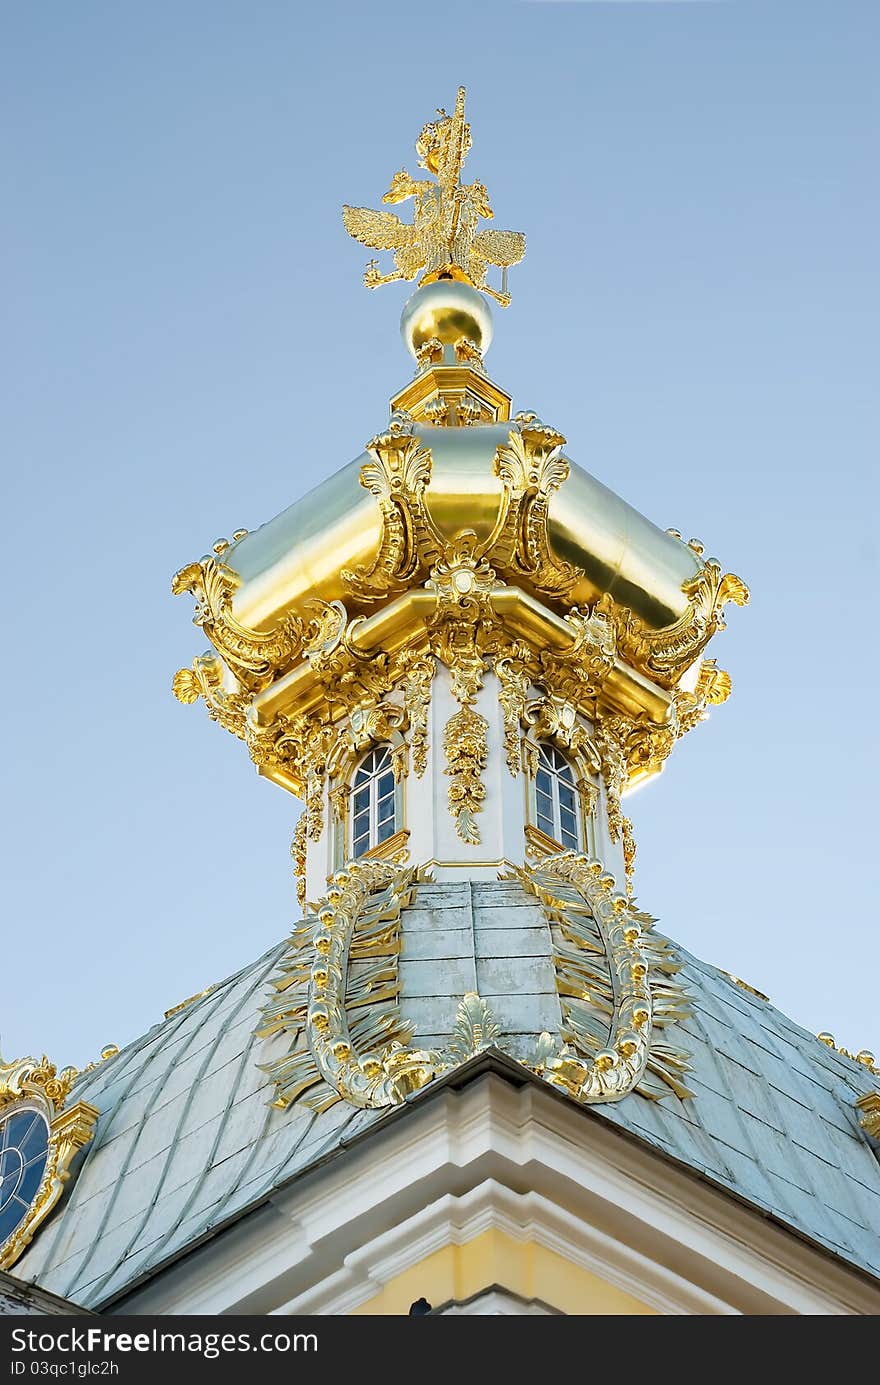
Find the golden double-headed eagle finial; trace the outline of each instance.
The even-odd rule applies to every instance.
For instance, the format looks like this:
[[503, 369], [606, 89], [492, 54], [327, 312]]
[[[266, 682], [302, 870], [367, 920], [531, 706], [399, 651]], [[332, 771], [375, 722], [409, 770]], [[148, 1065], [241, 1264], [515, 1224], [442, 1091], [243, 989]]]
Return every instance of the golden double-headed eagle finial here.
[[[453, 115], [438, 109], [437, 118], [424, 126], [415, 146], [420, 165], [437, 181], [412, 178], [404, 168], [394, 174], [382, 202], [395, 204], [414, 198], [413, 223], [407, 224], [392, 212], [343, 206], [343, 219], [348, 234], [371, 249], [393, 251], [395, 271], [382, 276], [375, 260], [369, 262], [363, 280], [368, 288], [399, 280], [412, 280], [421, 271], [420, 285], [448, 277], [471, 284], [505, 306], [511, 301], [506, 285], [507, 269], [522, 260], [525, 252], [525, 236], [519, 232], [478, 229], [480, 220], [494, 217], [485, 185], [478, 181], [468, 184], [461, 183], [461, 169], [471, 145], [470, 127], [464, 120], [465, 88], [459, 87]], [[502, 288], [499, 292], [486, 282], [489, 265], [502, 268]]]

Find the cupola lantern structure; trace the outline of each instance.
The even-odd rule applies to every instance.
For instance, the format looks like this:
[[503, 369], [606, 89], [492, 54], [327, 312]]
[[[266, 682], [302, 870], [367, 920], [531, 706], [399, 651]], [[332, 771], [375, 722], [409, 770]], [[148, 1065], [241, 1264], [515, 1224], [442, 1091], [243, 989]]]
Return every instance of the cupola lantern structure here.
[[[485, 185], [462, 181], [471, 138], [460, 89], [454, 111], [425, 125], [416, 146], [425, 178], [396, 172], [383, 202], [414, 205], [411, 224], [386, 209], [344, 208], [349, 233], [376, 251], [392, 251], [396, 269], [384, 276], [372, 259], [364, 275], [367, 287], [420, 276], [402, 312], [401, 331], [416, 373], [390, 400], [390, 415], [355, 460], [254, 533], [240, 532], [176, 574], [173, 591], [195, 595], [196, 621], [214, 647], [174, 678], [180, 700], [204, 699], [210, 715], [243, 741], [260, 772], [304, 803], [291, 845], [300, 898], [312, 918], [330, 920], [353, 890], [351, 930], [377, 888], [517, 878], [539, 899], [557, 873], [594, 928], [605, 901], [607, 968], [628, 967], [632, 996], [617, 989], [601, 1024], [571, 1019], [564, 960], [549, 926], [541, 938], [505, 939], [507, 983], [540, 1002], [492, 1019], [494, 1030], [519, 1059], [538, 1049], [541, 1072], [588, 1099], [618, 1098], [642, 1077], [651, 1052], [641, 923], [632, 901], [634, 838], [623, 800], [633, 785], [660, 770], [677, 741], [729, 694], [730, 679], [703, 655], [729, 601], [745, 604], [747, 587], [678, 533], [660, 530], [566, 456], [564, 434], [533, 411], [516, 411], [483, 362], [494, 331], [489, 299], [508, 305], [507, 271], [526, 251], [521, 233], [479, 228], [493, 214]], [[393, 981], [396, 1015], [363, 1046], [352, 1043], [344, 1013], [351, 974], [350, 937], [343, 928], [306, 942], [314, 963], [307, 989], [308, 1052], [292, 1085], [278, 1078], [285, 1101], [307, 1067], [338, 1092], [368, 1103], [397, 1100], [450, 1065], [439, 1053], [455, 1027], [457, 1007], [482, 994], [502, 937], [470, 937], [467, 965], [447, 969], [429, 947], [409, 971], [422, 989], [407, 1005], [406, 964]], [[602, 1062], [595, 1068], [594, 1031], [603, 1033]], [[487, 282], [492, 264], [504, 272], [500, 289]], [[619, 956], [609, 939], [621, 918]], [[578, 1022], [586, 1033], [568, 1054]]]

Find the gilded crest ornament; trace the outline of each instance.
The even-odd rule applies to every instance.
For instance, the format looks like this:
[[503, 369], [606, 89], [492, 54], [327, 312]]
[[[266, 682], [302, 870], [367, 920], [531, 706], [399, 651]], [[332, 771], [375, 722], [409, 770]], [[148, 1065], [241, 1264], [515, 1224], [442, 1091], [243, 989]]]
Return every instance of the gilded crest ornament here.
[[[465, 88], [459, 87], [453, 114], [438, 109], [436, 120], [426, 123], [415, 145], [420, 167], [431, 176], [423, 179], [413, 178], [404, 168], [395, 173], [382, 201], [387, 205], [413, 201], [413, 220], [408, 225], [393, 212], [343, 206], [343, 222], [350, 236], [372, 249], [392, 251], [395, 269], [382, 275], [375, 260], [369, 261], [363, 281], [368, 288], [421, 275], [419, 285], [445, 278], [469, 283], [506, 307], [511, 300], [507, 287], [507, 269], [521, 261], [525, 252], [525, 237], [519, 232], [479, 229], [480, 221], [494, 217], [487, 190], [482, 182], [461, 183], [462, 166], [471, 147], [471, 131], [464, 118]], [[486, 274], [490, 265], [502, 268], [502, 285], [500, 291], [489, 285]]]

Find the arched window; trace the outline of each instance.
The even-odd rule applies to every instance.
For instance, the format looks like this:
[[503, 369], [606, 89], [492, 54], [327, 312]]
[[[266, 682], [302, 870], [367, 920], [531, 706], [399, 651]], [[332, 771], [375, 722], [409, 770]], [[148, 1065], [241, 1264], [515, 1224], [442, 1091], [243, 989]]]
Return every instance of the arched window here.
[[563, 754], [552, 744], [540, 743], [535, 785], [537, 826], [543, 832], [566, 848], [577, 851], [581, 849], [580, 813], [578, 795], [573, 769]]
[[352, 855], [357, 859], [393, 835], [396, 829], [396, 788], [392, 765], [391, 752], [389, 746], [379, 746], [368, 752], [355, 771], [351, 793]]

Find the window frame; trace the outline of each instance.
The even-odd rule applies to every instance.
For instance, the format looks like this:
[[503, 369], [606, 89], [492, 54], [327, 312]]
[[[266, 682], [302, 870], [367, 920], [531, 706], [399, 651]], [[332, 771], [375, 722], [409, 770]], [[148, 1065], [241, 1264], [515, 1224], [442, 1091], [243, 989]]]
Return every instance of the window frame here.
[[[393, 746], [387, 742], [381, 742], [370, 747], [353, 766], [349, 782], [346, 819], [346, 834], [349, 858], [353, 860], [363, 859], [382, 846], [402, 828], [402, 797], [399, 783], [394, 774]], [[369, 822], [365, 846], [358, 853], [356, 829], [358, 820], [365, 811], [356, 807], [355, 799], [365, 788], [368, 792], [367, 812]], [[380, 794], [378, 787], [387, 774], [391, 779], [391, 790]], [[380, 806], [391, 801], [391, 815], [380, 819]], [[374, 762], [368, 775], [359, 783], [358, 778], [370, 760]], [[381, 834], [386, 826], [388, 830]]]
[[[551, 740], [543, 739], [533, 742], [535, 749], [534, 773], [531, 777], [530, 794], [530, 818], [536, 829], [562, 849], [582, 853], [588, 850], [588, 837], [583, 798], [578, 777], [578, 766]], [[572, 804], [564, 804], [560, 790], [561, 783], [570, 791]], [[574, 824], [574, 832], [569, 828], [563, 829], [563, 812], [570, 814]], [[543, 774], [549, 782], [549, 792], [539, 783]], [[541, 802], [542, 798], [550, 800], [549, 816]]]

